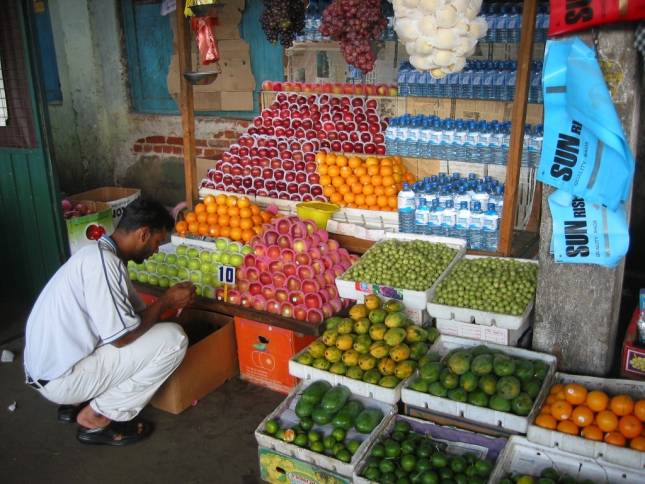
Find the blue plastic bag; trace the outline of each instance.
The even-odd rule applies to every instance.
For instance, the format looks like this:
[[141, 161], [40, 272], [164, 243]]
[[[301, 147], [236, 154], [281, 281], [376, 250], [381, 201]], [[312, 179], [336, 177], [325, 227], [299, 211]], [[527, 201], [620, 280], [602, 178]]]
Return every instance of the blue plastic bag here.
[[545, 113], [543, 146], [537, 176], [538, 180], [594, 203], [602, 204], [614, 210], [627, 199], [634, 172], [634, 160], [593, 50], [575, 37], [562, 40], [547, 41], [543, 77], [544, 105]]
[[615, 267], [626, 254], [629, 244], [629, 233], [624, 205], [620, 205], [618, 209], [613, 211], [603, 206], [579, 197], [573, 196], [559, 189], [549, 197], [549, 205], [553, 221], [553, 230], [551, 248], [556, 262], [596, 264], [608, 267]]

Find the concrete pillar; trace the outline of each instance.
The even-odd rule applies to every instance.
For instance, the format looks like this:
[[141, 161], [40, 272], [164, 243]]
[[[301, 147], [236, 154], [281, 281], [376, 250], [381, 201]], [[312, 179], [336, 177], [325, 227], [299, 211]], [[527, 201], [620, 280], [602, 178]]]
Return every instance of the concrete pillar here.
[[[560, 370], [602, 376], [610, 371], [617, 346], [622, 335], [617, 334], [619, 309], [624, 269], [624, 262], [614, 269], [608, 269], [593, 265], [565, 264], [556, 264], [549, 252], [552, 229], [552, 222], [547, 199], [553, 190], [546, 186], [543, 194], [539, 257], [540, 267], [536, 300], [536, 314], [534, 326], [533, 345], [534, 350], [555, 354], [558, 358]], [[634, 47], [634, 24], [627, 24], [605, 28], [583, 35], [584, 40], [596, 44], [597, 53], [610, 88], [615, 105], [626, 135], [636, 156], [641, 90], [640, 55]]]

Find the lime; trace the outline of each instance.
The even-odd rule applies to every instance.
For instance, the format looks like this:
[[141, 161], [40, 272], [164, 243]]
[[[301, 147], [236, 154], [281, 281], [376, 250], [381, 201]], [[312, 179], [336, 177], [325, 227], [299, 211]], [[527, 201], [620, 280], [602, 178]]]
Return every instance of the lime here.
[[453, 474], [452, 470], [448, 467], [443, 467], [445, 468], [440, 468], [438, 472], [442, 483], [446, 482], [447, 480], [451, 480], [453, 476]]
[[401, 420], [400, 420], [395, 423], [394, 430], [395, 432], [399, 432], [406, 433], [410, 432], [411, 428], [409, 423], [405, 421]]
[[391, 435], [391, 438], [396, 441], [399, 442], [401, 442], [406, 439], [407, 436], [406, 433], [398, 431], [394, 431]]
[[276, 419], [270, 419], [265, 425], [265, 432], [269, 435], [275, 435], [278, 430], [280, 429], [280, 425]]
[[315, 451], [313, 452], [321, 453], [325, 450], [324, 447], [323, 443], [319, 441], [315, 441], [317, 442], [311, 442], [309, 446], [310, 450]]
[[472, 391], [477, 388], [478, 382], [478, 378], [473, 372], [469, 371], [460, 376], [459, 380], [459, 384], [461, 388], [468, 392]]
[[338, 427], [332, 430], [331, 436], [335, 438], [337, 442], [341, 442], [345, 439], [346, 433], [347, 432], [343, 429]]
[[418, 458], [416, 462], [415, 469], [420, 472], [422, 473], [431, 470], [432, 466], [430, 460], [427, 458]]
[[305, 431], [310, 431], [313, 427], [313, 420], [309, 417], [305, 417], [300, 419], [300, 423], [299, 424], [301, 428]]
[[321, 437], [320, 433], [319, 433], [315, 431], [310, 431], [307, 436], [309, 441], [312, 442], [314, 442], [321, 441], [322, 437]]
[[527, 475], [523, 475], [518, 478], [515, 482], [517, 484], [533, 484], [535, 483], [535, 479], [531, 476]]
[[360, 446], [361, 442], [357, 440], [348, 440], [345, 445], [350, 453], [350, 454], [354, 455]]
[[423, 484], [438, 484], [439, 482], [439, 477], [437, 473], [433, 471], [425, 471], [421, 476], [421, 481], [419, 481]]
[[298, 446], [303, 447], [307, 446], [308, 442], [307, 435], [303, 433], [298, 434], [294, 440], [294, 444]]
[[433, 450], [431, 445], [428, 441], [424, 441], [420, 443], [419, 443], [416, 450], [416, 453], [418, 457], [422, 457], [426, 458], [430, 456], [431, 455]]
[[388, 473], [382, 473], [380, 482], [383, 484], [396, 484], [397, 478], [397, 476], [392, 472]]
[[391, 439], [387, 439], [384, 443], [385, 457], [390, 458], [397, 457], [400, 455], [401, 451], [399, 443]]
[[410, 472], [415, 469], [416, 461], [416, 457], [412, 454], [406, 454], [401, 457], [400, 461], [400, 465], [403, 470], [407, 472]]
[[343, 448], [337, 453], [335, 455], [337, 459], [343, 462], [348, 463], [351, 461], [352, 455], [346, 448]]
[[380, 443], [378, 443], [373, 446], [371, 453], [372, 456], [377, 457], [384, 457], [385, 453], [385, 451], [384, 446]]
[[455, 482], [458, 484], [468, 484], [468, 479], [465, 474], [455, 474], [453, 477]]
[[443, 468], [448, 466], [448, 459], [446, 455], [440, 452], [436, 452], [438, 453], [433, 454], [430, 459], [431, 463], [434, 468]]
[[369, 467], [364, 471], [363, 475], [365, 478], [371, 481], [379, 481], [381, 474], [378, 468], [374, 467]]
[[338, 443], [336, 444], [335, 444], [332, 450], [333, 450], [333, 455], [336, 456], [340, 451], [345, 450], [346, 450], [344, 445], [342, 443]]
[[416, 448], [415, 441], [409, 438], [407, 439], [401, 443], [401, 453], [404, 454], [410, 454], [414, 453]]
[[323, 440], [323, 444], [325, 449], [333, 449], [336, 444], [337, 444], [337, 440], [332, 436], [331, 435], [326, 437]]
[[450, 467], [456, 474], [463, 472], [466, 467], [466, 461], [463, 457], [457, 456], [451, 459], [450, 463]]
[[490, 461], [483, 459], [479, 459], [481, 460], [476, 461], [474, 465], [476, 471], [478, 476], [484, 477], [488, 477], [492, 470], [493, 466]]
[[379, 471], [384, 474], [387, 473], [393, 473], [395, 469], [395, 465], [393, 461], [385, 459], [380, 462], [379, 467]]

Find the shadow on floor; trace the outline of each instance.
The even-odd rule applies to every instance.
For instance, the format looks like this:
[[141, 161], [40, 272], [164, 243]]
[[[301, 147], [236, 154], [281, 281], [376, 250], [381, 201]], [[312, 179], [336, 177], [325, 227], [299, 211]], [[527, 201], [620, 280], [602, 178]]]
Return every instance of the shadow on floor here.
[[[48, 402], [24, 383], [21, 354], [23, 342], [21, 338], [0, 346], [18, 352], [18, 358], [12, 363], [0, 363], [0, 482], [9, 483], [157, 483], [237, 483], [248, 484], [260, 482], [256, 442], [253, 433], [259, 422], [277, 406], [284, 396], [236, 379], [231, 380], [181, 415], [174, 416], [147, 406], [142, 415], [155, 423], [156, 430], [148, 440], [135, 445], [122, 448], [91, 447], [78, 443], [75, 438], [76, 426], [56, 422], [56, 406]], [[17, 408], [11, 413], [7, 408], [15, 400]]]

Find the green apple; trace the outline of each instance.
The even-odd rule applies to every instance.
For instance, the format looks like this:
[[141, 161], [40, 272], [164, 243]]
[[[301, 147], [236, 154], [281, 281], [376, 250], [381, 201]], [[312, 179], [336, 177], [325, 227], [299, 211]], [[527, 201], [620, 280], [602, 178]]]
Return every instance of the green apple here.
[[141, 271], [137, 273], [137, 281], [141, 282], [142, 283], [147, 283], [149, 282], [149, 278], [148, 273]]
[[189, 257], [194, 258], [199, 257], [199, 253], [200, 253], [199, 249], [195, 248], [196, 247], [192, 247], [188, 249], [187, 254]]
[[127, 264], [127, 266], [129, 269], [133, 269], [136, 268], [137, 264], [133, 260], [129, 260]]
[[137, 271], [132, 269], [128, 271], [128, 274], [131, 281], [137, 281]]
[[202, 283], [205, 284], [212, 284], [214, 279], [214, 278], [212, 274], [204, 273], [202, 276]]
[[254, 252], [254, 249], [251, 247], [247, 245], [244, 245], [241, 250], [242, 255], [245, 255], [250, 254]]
[[205, 297], [213, 299], [215, 298], [215, 288], [212, 286], [205, 285], [202, 289], [202, 296]]
[[200, 283], [202, 280], [202, 275], [201, 271], [195, 270], [190, 272], [190, 280], [195, 283]]
[[176, 277], [178, 274], [178, 267], [174, 265], [168, 265], [166, 271], [166, 275], [170, 277]]
[[178, 270], [177, 277], [182, 280], [185, 281], [191, 280], [190, 279], [190, 273], [188, 269], [184, 268], [179, 268]]
[[176, 254], [179, 255], [184, 255], [187, 253], [188, 249], [188, 248], [186, 245], [182, 244], [176, 247]]
[[165, 258], [165, 253], [161, 252], [159, 252], [153, 256], [155, 261], [160, 262], [164, 262]]
[[218, 250], [223, 251], [227, 250], [229, 243], [227, 239], [223, 238], [218, 238], [216, 241], [216, 246]]
[[157, 274], [152, 274], [152, 273], [148, 275], [148, 283], [152, 285], [158, 285], [159, 281]]
[[190, 258], [188, 262], [188, 268], [191, 270], [196, 270], [200, 268], [201, 264], [200, 260], [196, 258]]
[[223, 252], [219, 251], [218, 251], [211, 253], [211, 262], [221, 262], [221, 256]]
[[139, 271], [145, 271], [146, 269], [145, 263], [141, 263], [136, 265], [136, 270]]
[[211, 262], [208, 262], [206, 261], [201, 263], [200, 269], [203, 273], [207, 273], [211, 272], [212, 268], [212, 266]]
[[168, 254], [166, 257], [165, 262], [168, 264], [176, 264], [177, 262], [177, 255], [173, 254]]
[[188, 265], [188, 257], [181, 255], [182, 256], [178, 256], [177, 259], [176, 265], [180, 267], [187, 267]]
[[202, 296], [203, 289], [201, 284], [194, 284], [195, 290], [195, 294], [199, 296]]
[[209, 252], [210, 251], [204, 250], [200, 252], [199, 257], [202, 262], [210, 262], [211, 260], [211, 253]]
[[228, 252], [224, 252], [221, 254], [220, 261], [222, 265], [229, 265], [230, 263], [230, 255]]
[[239, 254], [232, 254], [230, 257], [230, 264], [235, 267], [240, 267], [243, 261], [243, 256]]
[[157, 267], [157, 274], [162, 275], [167, 275], [167, 270], [168, 266], [164, 263], [159, 263]]
[[169, 278], [170, 286], [173, 286], [181, 282], [183, 282], [177, 277], [171, 277]]
[[211, 267], [211, 271], [210, 272], [214, 274], [217, 274], [221, 265], [220, 263], [212, 263]]
[[159, 277], [159, 286], [163, 288], [165, 288], [169, 287], [170, 283], [168, 277], [162, 276], [163, 277]]
[[157, 263], [151, 260], [146, 260], [145, 263], [145, 268], [147, 272], [152, 273], [156, 272], [157, 270]]
[[242, 248], [242, 244], [238, 242], [233, 242], [229, 244], [229, 248], [228, 251], [231, 252], [235, 252], [239, 253], [240, 252]]

